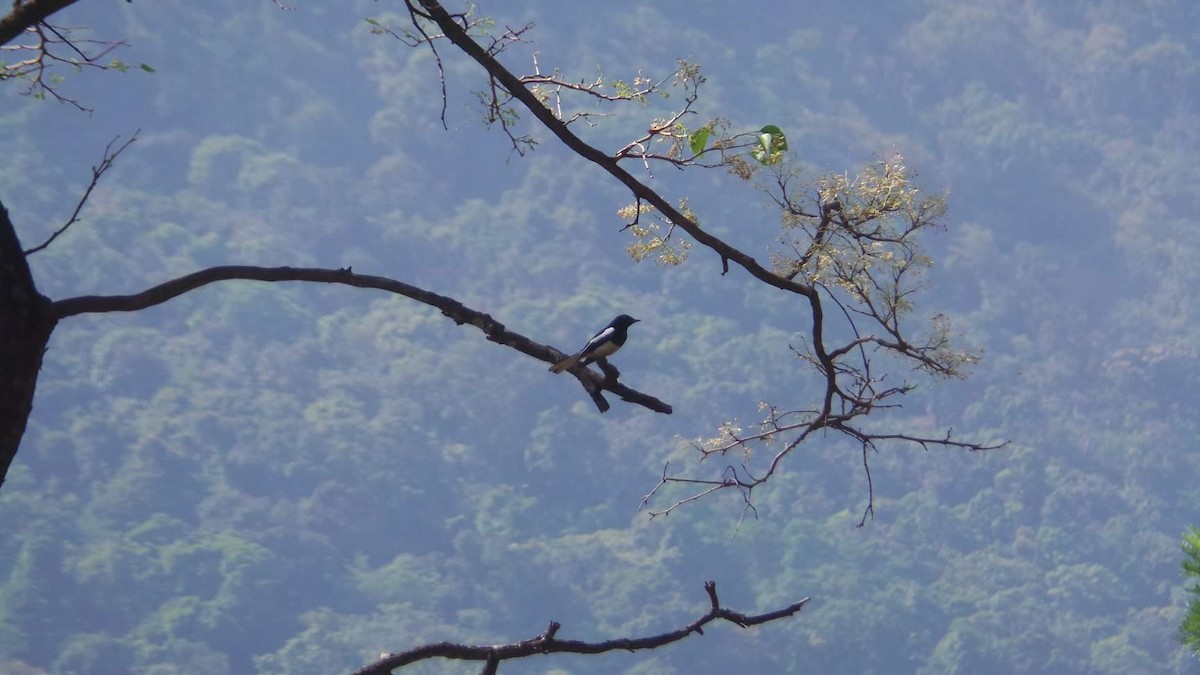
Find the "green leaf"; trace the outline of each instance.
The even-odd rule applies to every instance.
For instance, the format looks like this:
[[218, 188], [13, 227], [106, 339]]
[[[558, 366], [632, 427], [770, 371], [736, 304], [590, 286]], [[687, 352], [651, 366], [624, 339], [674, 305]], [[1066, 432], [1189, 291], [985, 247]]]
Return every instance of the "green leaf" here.
[[710, 135], [710, 130], [707, 126], [692, 133], [689, 137], [690, 148], [693, 155], [699, 155], [705, 150], [708, 139]]
[[756, 144], [751, 151], [752, 156], [759, 162], [765, 165], [773, 165], [780, 162], [784, 153], [788, 150], [788, 146], [785, 134], [777, 125], [766, 125], [759, 130]]
[[144, 71], [150, 73], [155, 73], [156, 69], [149, 65], [145, 63], [141, 63], [140, 68]]
[[365, 21], [371, 25], [378, 27], [382, 27], [378, 20], [371, 18], [366, 18]]

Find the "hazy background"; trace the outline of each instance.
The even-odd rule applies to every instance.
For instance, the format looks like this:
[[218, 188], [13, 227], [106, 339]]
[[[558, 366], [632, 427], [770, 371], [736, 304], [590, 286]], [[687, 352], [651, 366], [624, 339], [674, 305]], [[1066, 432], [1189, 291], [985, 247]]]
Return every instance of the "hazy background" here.
[[[809, 321], [797, 304], [698, 249], [682, 268], [631, 263], [616, 210], [631, 200], [609, 179], [530, 126], [542, 145], [523, 159], [479, 119], [480, 70], [443, 44], [449, 98], [443, 131], [438, 73], [430, 53], [370, 33], [366, 18], [404, 25], [397, 3], [296, 1], [286, 13], [267, 0], [87, 2], [54, 16], [58, 24], [91, 26], [96, 38], [127, 38], [130, 73], [67, 73], [61, 88], [96, 113], [20, 96], [20, 82], [0, 89], [0, 194], [28, 247], [65, 221], [108, 141], [142, 130], [69, 233], [31, 261], [40, 290], [52, 297], [134, 291], [212, 264], [348, 266], [452, 296], [532, 338], [569, 351], [620, 311], [642, 318], [617, 360], [625, 382], [674, 405], [669, 418], [618, 402], [601, 417], [575, 382], [416, 303], [376, 292], [312, 285], [219, 284], [138, 314], [70, 318], [55, 330], [28, 431], [0, 501], [0, 658], [7, 673], [330, 673], [351, 671], [379, 654], [437, 640], [500, 643], [533, 637], [557, 619], [563, 638], [597, 640], [673, 630], [707, 610], [703, 580], [714, 579], [727, 606], [757, 612], [813, 596], [801, 615], [746, 632], [728, 624], [654, 653], [532, 659], [502, 666], [511, 673], [940, 673], [1194, 673], [1175, 636], [1185, 601], [1178, 544], [1185, 526], [1200, 522], [1200, 434], [1197, 430], [1200, 135], [1200, 6], [1185, 0], [1013, 1], [556, 3], [482, 4], [499, 26], [537, 23], [528, 35], [542, 65], [574, 78], [667, 76], [681, 57], [705, 67], [700, 109], [745, 130], [776, 123], [815, 178], [901, 151], [929, 191], [949, 191], [949, 228], [926, 245], [936, 262], [918, 312], [950, 314], [963, 345], [986, 350], [967, 382], [923, 382], [902, 409], [879, 416], [892, 429], [1013, 442], [988, 454], [889, 446], [873, 459], [877, 518], [856, 530], [868, 494], [857, 447], [832, 436], [796, 453], [755, 500], [760, 518], [737, 527], [741, 501], [729, 493], [650, 522], [636, 507], [665, 464], [701, 473], [680, 440], [710, 434], [723, 420], [755, 421], [759, 400], [804, 406], [819, 383], [786, 347]], [[759, 194], [725, 173], [657, 169], [651, 183], [672, 200], [688, 195], [704, 226], [764, 260], [778, 233], [777, 216]], [[585, 135], [613, 151], [680, 100], [626, 107]], [[475, 664], [432, 662], [413, 673], [477, 673]], [[528, 50], [504, 58], [519, 73], [532, 69]]]

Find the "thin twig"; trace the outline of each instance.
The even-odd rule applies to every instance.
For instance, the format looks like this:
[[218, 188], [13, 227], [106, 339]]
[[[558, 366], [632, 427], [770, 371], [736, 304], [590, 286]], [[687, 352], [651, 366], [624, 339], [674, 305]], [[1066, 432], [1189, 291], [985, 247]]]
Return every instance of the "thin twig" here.
[[80, 198], [67, 222], [54, 232], [50, 237], [40, 244], [24, 251], [26, 257], [45, 249], [72, 225], [79, 221], [79, 215], [102, 176], [112, 167], [116, 158], [138, 138], [139, 129], [114, 151], [113, 146], [121, 137], [116, 137], [107, 144], [101, 161], [96, 165], [92, 167], [92, 177], [83, 194]]

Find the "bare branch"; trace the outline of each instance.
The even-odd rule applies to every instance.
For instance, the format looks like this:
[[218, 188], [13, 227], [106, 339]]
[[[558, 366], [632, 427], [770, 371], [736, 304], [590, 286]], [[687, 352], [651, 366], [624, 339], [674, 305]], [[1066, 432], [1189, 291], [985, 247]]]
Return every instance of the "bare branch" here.
[[103, 174], [111, 168], [116, 158], [137, 139], [140, 128], [128, 139], [113, 151], [113, 146], [121, 137], [116, 137], [107, 144], [101, 161], [92, 167], [92, 177], [83, 194], [80, 198], [67, 222], [54, 232], [50, 237], [40, 244], [24, 251], [24, 255], [28, 256], [45, 249], [74, 223], [78, 222], [80, 213]]
[[[373, 19], [368, 19], [374, 33], [388, 35], [412, 47], [424, 44], [428, 46], [434, 58], [439, 72], [442, 100], [442, 105], [440, 117], [444, 129], [448, 129], [446, 118], [448, 100], [444, 69], [440, 54], [437, 49], [435, 41], [446, 37], [441, 34], [429, 34], [419, 19], [429, 20], [428, 16], [413, 5], [410, 1], [406, 0], [413, 29], [404, 29], [399, 32]], [[468, 30], [486, 24], [484, 20], [475, 20], [467, 21], [464, 16], [464, 28]]]
[[707, 613], [681, 628], [656, 635], [639, 638], [618, 638], [602, 642], [589, 642], [557, 639], [557, 634], [562, 625], [552, 621], [544, 634], [519, 642], [499, 645], [472, 645], [444, 642], [422, 646], [400, 653], [386, 655], [377, 661], [356, 671], [353, 675], [384, 675], [404, 666], [428, 659], [441, 658], [485, 662], [485, 672], [493, 672], [500, 661], [554, 653], [587, 654], [599, 654], [614, 651], [633, 651], [653, 649], [682, 640], [694, 633], [702, 635], [706, 625], [719, 619], [747, 628], [795, 615], [809, 602], [810, 598], [806, 597], [785, 607], [767, 613], [751, 615], [721, 607], [714, 581], [709, 581], [704, 584], [711, 608]]
[[[410, 9], [410, 17], [414, 28], [421, 37], [421, 41], [428, 45], [430, 50], [433, 55], [439, 71], [440, 76], [442, 100], [442, 106], [440, 116], [444, 129], [448, 131], [448, 126], [446, 120], [446, 115], [448, 98], [446, 88], [444, 69], [441, 59], [433, 40], [426, 32], [417, 17], [417, 12], [413, 11], [411, 3], [407, 3]], [[391, 35], [395, 36], [394, 31]]]
[[[859, 445], [868, 482], [868, 502], [860, 528], [874, 511], [874, 488], [867, 452], [876, 450], [876, 443], [890, 441], [912, 443], [928, 450], [932, 447], [951, 447], [974, 452], [999, 449], [1008, 445], [1008, 441], [993, 444], [952, 439], [952, 429], [937, 437], [895, 433], [868, 432], [852, 424], [852, 420], [867, 415], [874, 400], [860, 401], [846, 397], [844, 412], [814, 415], [813, 411], [781, 411], [769, 406], [769, 414], [756, 431], [745, 435], [729, 424], [721, 428], [721, 436], [693, 444], [703, 459], [716, 455], [725, 455], [735, 450], [745, 450], [753, 443], [772, 444], [780, 434], [795, 433], [788, 442], [774, 454], [761, 475], [753, 475], [743, 464], [742, 471], [727, 465], [720, 480], [668, 475], [668, 463], [658, 484], [642, 498], [639, 508], [644, 508], [668, 484], [700, 486], [696, 491], [676, 500], [667, 508], [649, 512], [651, 517], [669, 514], [680, 507], [721, 490], [732, 489], [739, 491], [747, 507], [753, 509], [752, 496], [754, 489], [765, 483], [776, 471], [785, 457], [817, 431], [832, 430], [854, 439]], [[890, 395], [887, 389], [879, 395]], [[788, 421], [797, 417], [801, 421]]]
[[863, 528], [869, 515], [873, 521], [874, 515], [874, 497], [873, 480], [870, 468], [868, 456], [868, 452], [876, 450], [874, 444], [868, 441], [864, 441], [861, 446], [862, 454], [862, 462], [868, 485], [868, 501], [863, 513], [862, 517], [857, 525], [858, 528]]
[[[221, 266], [206, 269], [168, 281], [133, 295], [111, 296], [84, 296], [55, 301], [51, 308], [56, 320], [85, 313], [128, 312], [137, 311], [160, 304], [214, 282], [234, 280], [273, 282], [293, 281], [327, 283], [381, 290], [404, 296], [436, 308], [460, 325], [469, 324], [483, 332], [487, 339], [548, 363], [554, 363], [564, 357], [563, 353], [510, 330], [487, 314], [467, 307], [456, 300], [390, 278], [356, 274], [348, 268], [340, 269], [238, 266]], [[598, 376], [586, 369], [581, 369], [577, 377], [596, 388], [611, 391], [627, 401], [669, 415], [671, 407], [653, 397], [620, 384], [612, 378]]]

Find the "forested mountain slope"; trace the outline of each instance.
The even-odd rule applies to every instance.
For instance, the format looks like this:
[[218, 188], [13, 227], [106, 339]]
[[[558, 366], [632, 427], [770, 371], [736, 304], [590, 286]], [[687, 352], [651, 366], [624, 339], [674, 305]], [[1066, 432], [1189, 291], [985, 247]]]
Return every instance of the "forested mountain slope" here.
[[[702, 582], [715, 579], [727, 604], [754, 612], [813, 597], [801, 615], [747, 631], [723, 625], [662, 651], [594, 657], [547, 657], [504, 665], [502, 672], [1156, 673], [1195, 670], [1175, 640], [1184, 602], [1179, 538], [1200, 516], [1199, 284], [1200, 12], [1191, 2], [921, 1], [811, 5], [693, 1], [620, 6], [542, 2], [479, 7], [502, 27], [530, 22], [541, 66], [580, 78], [666, 77], [681, 57], [703, 65], [700, 111], [728, 118], [738, 131], [776, 123], [812, 179], [902, 153], [928, 192], [947, 191], [948, 227], [925, 244], [934, 261], [916, 311], [950, 316], [959, 342], [984, 354], [963, 382], [896, 372], [920, 385], [899, 410], [880, 411], [877, 424], [896, 431], [1012, 442], [986, 454], [889, 444], [871, 459], [876, 516], [856, 529], [869, 495], [859, 448], [832, 434], [800, 449], [754, 497], [757, 519], [729, 492], [651, 520], [636, 509], [667, 463], [702, 471], [685, 440], [710, 435], [724, 421], [755, 422], [760, 401], [818, 397], [822, 383], [786, 346], [806, 325], [774, 296], [701, 249], [678, 268], [630, 262], [618, 209], [632, 201], [620, 187], [530, 125], [539, 147], [520, 158], [497, 129], [485, 129], [473, 91], [486, 82], [476, 69], [444, 49], [448, 102], [442, 129], [440, 76], [431, 53], [372, 33], [365, 17], [399, 25], [407, 17], [386, 3], [234, 2], [80, 3], [58, 18], [132, 43], [116, 55], [155, 71], [64, 73], [62, 87], [95, 113], [21, 96], [21, 82], [2, 84], [0, 195], [27, 247], [41, 241], [67, 218], [106, 142], [142, 130], [66, 235], [30, 259], [40, 289], [52, 297], [134, 291], [211, 264], [354, 267], [452, 296], [539, 340], [568, 351], [621, 311], [642, 319], [617, 357], [623, 380], [672, 404], [671, 417], [619, 402], [601, 416], [574, 381], [406, 299], [360, 289], [253, 283], [216, 284], [145, 312], [73, 318], [58, 326], [47, 353], [29, 428], [0, 500], [0, 658], [7, 672], [347, 673], [380, 654], [443, 639], [489, 644], [533, 637], [553, 618], [568, 638], [594, 640], [674, 629], [707, 609]], [[707, 227], [765, 260], [779, 235], [778, 215], [752, 187], [723, 172], [662, 169], [646, 180], [673, 198], [685, 197]], [[637, 136], [670, 98], [599, 119], [589, 138], [610, 150]], [[433, 662], [413, 672], [476, 672], [472, 664]]]

